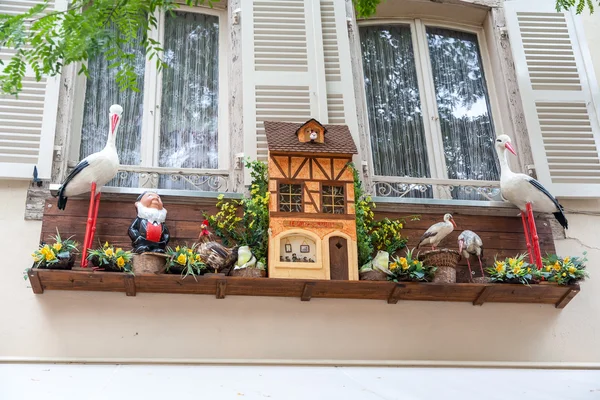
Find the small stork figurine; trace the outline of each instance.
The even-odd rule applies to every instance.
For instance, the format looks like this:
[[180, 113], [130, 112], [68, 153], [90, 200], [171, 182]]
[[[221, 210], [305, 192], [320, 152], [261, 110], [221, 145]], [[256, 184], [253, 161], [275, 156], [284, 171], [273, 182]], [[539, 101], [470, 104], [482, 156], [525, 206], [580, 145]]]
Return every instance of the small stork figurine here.
[[470, 230], [465, 230], [460, 234], [458, 238], [459, 252], [467, 261], [469, 272], [469, 280], [472, 281], [472, 272], [469, 259], [471, 255], [477, 256], [481, 270], [482, 277], [484, 277], [484, 270], [482, 264], [481, 257], [483, 254], [483, 243], [480, 237], [474, 232]]
[[444, 221], [435, 224], [430, 227], [422, 236], [417, 246], [418, 249], [420, 246], [430, 244], [433, 250], [435, 250], [435, 247], [447, 236], [452, 233], [456, 225], [453, 218], [451, 214], [444, 214]]
[[[538, 269], [542, 269], [542, 260], [537, 231], [533, 214], [533, 211], [544, 213], [552, 213], [561, 225], [566, 229], [568, 228], [568, 223], [562, 207], [554, 196], [553, 196], [543, 187], [541, 183], [528, 175], [519, 173], [515, 173], [511, 171], [507, 161], [506, 149], [515, 155], [517, 154], [511, 144], [511, 140], [509, 136], [505, 135], [499, 135], [496, 140], [496, 150], [499, 158], [501, 169], [501, 177], [500, 184], [502, 198], [520, 208], [526, 243], [530, 257], [530, 262], [536, 264]], [[533, 243], [530, 242], [530, 235], [532, 240]]]
[[78, 163], [62, 184], [58, 191], [58, 208], [64, 211], [69, 197], [90, 192], [90, 201], [81, 262], [82, 267], [87, 267], [87, 249], [91, 247], [95, 233], [101, 193], [99, 189], [114, 178], [118, 171], [119, 165], [119, 158], [116, 149], [115, 141], [123, 110], [120, 105], [111, 105], [109, 116], [109, 132], [105, 148], [99, 152], [91, 154]]

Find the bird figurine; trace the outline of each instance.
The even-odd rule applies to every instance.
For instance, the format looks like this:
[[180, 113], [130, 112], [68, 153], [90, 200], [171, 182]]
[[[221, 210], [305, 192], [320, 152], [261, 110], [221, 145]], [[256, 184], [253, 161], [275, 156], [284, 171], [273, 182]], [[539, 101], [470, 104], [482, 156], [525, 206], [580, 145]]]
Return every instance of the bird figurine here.
[[481, 259], [483, 255], [483, 243], [480, 237], [474, 232], [470, 230], [465, 230], [460, 234], [458, 238], [459, 252], [467, 261], [469, 272], [469, 280], [472, 280], [472, 272], [469, 259], [470, 259], [471, 255], [477, 256], [480, 265], [482, 277], [484, 277], [484, 271]]
[[101, 193], [100, 189], [116, 176], [120, 164], [116, 146], [116, 136], [123, 111], [120, 105], [115, 104], [110, 107], [109, 114], [109, 132], [106, 145], [100, 152], [94, 153], [81, 160], [64, 181], [57, 192], [58, 202], [58, 209], [64, 210], [69, 197], [90, 192], [90, 201], [81, 262], [82, 267], [87, 267], [87, 249], [91, 247], [95, 233]]
[[447, 236], [452, 233], [456, 225], [452, 215], [448, 213], [444, 215], [444, 221], [435, 224], [430, 227], [422, 236], [416, 248], [420, 248], [420, 246], [430, 244], [433, 250], [435, 250], [435, 247]]
[[568, 230], [568, 222], [563, 208], [552, 194], [539, 182], [530, 176], [522, 173], [515, 173], [511, 171], [507, 161], [507, 150], [516, 155], [515, 151], [511, 144], [511, 140], [509, 136], [505, 135], [501, 135], [497, 137], [495, 145], [501, 168], [501, 175], [500, 184], [502, 197], [520, 209], [526, 243], [530, 257], [530, 262], [536, 264], [538, 269], [542, 269], [542, 260], [537, 231], [533, 214], [534, 210], [541, 213], [552, 213], [561, 225]]
[[200, 226], [201, 231], [198, 238], [201, 243], [204, 243], [214, 241], [214, 236], [210, 232], [208, 229], [209, 225], [209, 221], [205, 219]]
[[214, 270], [215, 274], [216, 273], [232, 266], [238, 259], [238, 253], [241, 258], [242, 254], [239, 254], [240, 248], [238, 245], [232, 248], [228, 248], [218, 242], [214, 241], [214, 237], [208, 229], [209, 225], [208, 220], [204, 220], [200, 226], [201, 230], [199, 237], [200, 244], [196, 250], [205, 264]]

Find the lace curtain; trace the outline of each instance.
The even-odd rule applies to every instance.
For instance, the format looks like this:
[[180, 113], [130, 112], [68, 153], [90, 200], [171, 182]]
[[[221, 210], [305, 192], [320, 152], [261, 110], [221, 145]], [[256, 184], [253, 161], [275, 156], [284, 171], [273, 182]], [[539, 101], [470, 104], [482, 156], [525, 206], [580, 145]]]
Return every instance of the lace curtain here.
[[[109, 109], [112, 104], [120, 104], [124, 110], [116, 140], [116, 146], [121, 165], [139, 165], [141, 161], [141, 139], [143, 112], [143, 98], [145, 67], [146, 63], [144, 47], [135, 45], [126, 47], [125, 51], [135, 56], [135, 69], [137, 76], [137, 86], [140, 90], [139, 92], [127, 91], [120, 91], [116, 83], [116, 76], [118, 69], [107, 67], [116, 60], [109, 61], [102, 55], [90, 60], [88, 64], [89, 76], [86, 83], [86, 88], [80, 150], [80, 159], [103, 149], [106, 143], [109, 131]], [[133, 187], [138, 186], [138, 178], [136, 174], [124, 176], [118, 176], [110, 182], [108, 186]], [[115, 36], [116, 31], [112, 31]]]
[[[410, 27], [406, 25], [378, 25], [364, 27], [360, 29], [371, 140], [375, 175], [389, 176], [431, 177], [430, 163], [427, 157], [427, 146], [432, 146], [426, 139], [420, 100], [420, 89], [417, 80], [415, 58]], [[499, 168], [493, 146], [495, 136], [481, 58], [476, 35], [439, 28], [427, 28], [428, 50], [430, 54], [432, 72], [442, 134], [440, 138], [443, 146], [448, 178], [456, 179], [499, 180]], [[431, 187], [422, 187], [409, 190], [408, 197], [432, 197]], [[461, 189], [453, 189], [452, 198], [476, 199], [479, 195], [466, 193]], [[402, 192], [407, 189], [396, 186], [391, 191]]]
[[[176, 12], [165, 17], [165, 59], [170, 67], [163, 71], [160, 135], [159, 166], [164, 167], [193, 168], [218, 168], [218, 124], [219, 62], [218, 51], [219, 21], [217, 16], [193, 13]], [[203, 183], [188, 177], [194, 184], [184, 181], [175, 181], [163, 176], [158, 187], [176, 189], [198, 189], [198, 184], [202, 188]]]

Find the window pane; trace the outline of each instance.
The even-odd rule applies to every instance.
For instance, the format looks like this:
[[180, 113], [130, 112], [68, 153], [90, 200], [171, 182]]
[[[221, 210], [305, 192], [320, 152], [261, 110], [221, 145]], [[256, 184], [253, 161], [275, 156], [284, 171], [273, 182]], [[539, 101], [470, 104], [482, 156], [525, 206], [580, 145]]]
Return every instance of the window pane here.
[[302, 203], [302, 185], [298, 184], [279, 184], [279, 211], [284, 212], [303, 212]]
[[[194, 13], [175, 12], [173, 16], [169, 14], [165, 15], [164, 56], [169, 67], [163, 71], [159, 162], [159, 166], [166, 167], [193, 168], [218, 168], [218, 124], [219, 60], [218, 55], [219, 20], [217, 16]], [[160, 184], [160, 188], [193, 188], [189, 183], [168, 181], [165, 177]]]
[[[427, 33], [442, 134], [448, 178], [455, 179], [499, 180], [499, 167], [494, 148], [495, 136], [488, 94], [477, 36], [473, 34], [438, 28], [427, 27]], [[479, 198], [479, 195], [470, 195], [455, 189], [453, 196], [457, 198]]]
[[[80, 159], [103, 149], [106, 143], [109, 129], [109, 109], [112, 104], [119, 104], [124, 108], [124, 113], [116, 139], [116, 147], [122, 165], [139, 165], [141, 161], [141, 138], [145, 65], [146, 61], [144, 47], [135, 45], [125, 48], [125, 51], [135, 55], [135, 70], [137, 77], [136, 85], [140, 90], [139, 92], [127, 91], [121, 91], [116, 83], [116, 76], [118, 68], [108, 68], [108, 66], [117, 60], [109, 61], [102, 55], [88, 61], [89, 78], [87, 79], [80, 151]], [[108, 186], [138, 187], [138, 174], [125, 174], [125, 176], [118, 176], [110, 182]], [[142, 37], [140, 32], [137, 37]]]
[[322, 185], [322, 213], [341, 214], [345, 214], [345, 202], [344, 187], [338, 186]]
[[361, 42], [369, 122], [375, 175], [390, 176], [430, 177], [422, 113], [410, 27], [403, 25], [378, 25], [360, 28]]

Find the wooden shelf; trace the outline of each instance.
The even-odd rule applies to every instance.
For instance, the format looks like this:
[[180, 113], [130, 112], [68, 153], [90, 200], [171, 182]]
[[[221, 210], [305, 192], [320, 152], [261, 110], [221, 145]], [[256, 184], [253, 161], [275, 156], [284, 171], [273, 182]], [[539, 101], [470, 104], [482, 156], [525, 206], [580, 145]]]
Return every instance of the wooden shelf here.
[[561, 286], [545, 283], [530, 286], [509, 284], [483, 284], [467, 283], [445, 284], [407, 282], [400, 283], [367, 281], [339, 281], [290, 279], [226, 277], [219, 275], [195, 277], [189, 276], [183, 280], [179, 275], [164, 275], [146, 274], [136, 275], [106, 272], [96, 272], [85, 270], [40, 270], [32, 268], [28, 274], [34, 294], [41, 294], [47, 290], [67, 290], [123, 292], [128, 296], [134, 296], [138, 293], [169, 293], [214, 295], [219, 299], [229, 295], [295, 297], [307, 302], [312, 298], [365, 299], [384, 300], [393, 305], [401, 300], [468, 302], [474, 305], [481, 305], [485, 303], [527, 303], [550, 304], [563, 309], [579, 291], [579, 286]]

